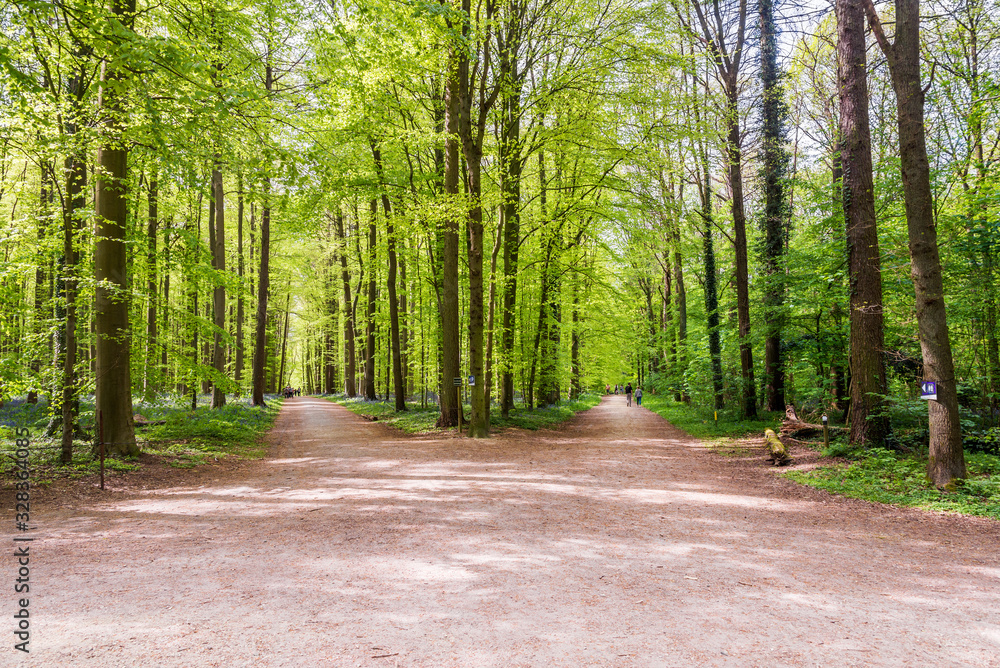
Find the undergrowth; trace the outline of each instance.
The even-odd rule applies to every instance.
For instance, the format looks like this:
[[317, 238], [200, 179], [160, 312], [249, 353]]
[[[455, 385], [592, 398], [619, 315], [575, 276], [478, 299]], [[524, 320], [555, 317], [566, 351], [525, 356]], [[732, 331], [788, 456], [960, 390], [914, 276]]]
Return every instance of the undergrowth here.
[[[440, 411], [437, 405], [429, 403], [427, 408], [423, 408], [417, 403], [407, 403], [407, 411], [396, 412], [392, 403], [378, 401], [368, 401], [360, 398], [328, 397], [332, 400], [357, 414], [383, 422], [408, 433], [420, 433], [434, 430]], [[596, 395], [586, 394], [575, 400], [562, 401], [555, 405], [531, 409], [516, 407], [511, 410], [509, 418], [503, 419], [497, 406], [491, 405], [490, 417], [491, 431], [511, 427], [534, 430], [555, 425], [568, 419], [577, 413], [591, 408], [600, 402], [600, 397]], [[463, 407], [463, 415], [467, 421], [472, 407], [466, 403]]]
[[1000, 456], [980, 453], [966, 453], [968, 477], [955, 485], [953, 490], [938, 490], [928, 479], [926, 474], [927, 464], [926, 456], [899, 453], [881, 448], [874, 448], [867, 451], [846, 453], [858, 458], [847, 464], [839, 463], [807, 471], [791, 471], [784, 474], [788, 479], [849, 497], [882, 503], [989, 517], [1000, 521]]
[[197, 410], [169, 410], [155, 417], [145, 416], [152, 420], [161, 419], [165, 422], [145, 428], [145, 451], [167, 457], [171, 466], [182, 468], [190, 468], [206, 462], [216, 460], [232, 455], [252, 459], [262, 458], [267, 452], [261, 437], [271, 426], [282, 404], [281, 399], [270, 397], [265, 408], [252, 407], [247, 399], [232, 399], [225, 406], [215, 409], [199, 406]]
[[643, 398], [643, 406], [656, 413], [675, 426], [694, 436], [711, 441], [721, 442], [731, 438], [739, 438], [751, 435], [761, 435], [766, 428], [779, 429], [784, 413], [759, 411], [757, 419], [742, 419], [738, 412], [729, 409], [716, 411], [706, 407], [699, 407], [675, 401], [671, 398], [660, 395], [645, 394]]
[[[190, 399], [167, 395], [150, 402], [134, 401], [134, 410], [137, 415], [136, 438], [142, 452], [162, 456], [171, 466], [187, 468], [232, 455], [248, 458], [260, 458], [266, 453], [260, 437], [271, 427], [282, 400], [269, 397], [268, 407], [263, 409], [251, 407], [247, 399], [233, 398], [221, 409], [210, 409], [208, 395], [199, 397], [198, 408], [190, 411]], [[0, 409], [0, 475], [7, 479], [12, 470], [15, 445], [15, 429], [27, 429], [30, 434], [30, 462], [33, 484], [45, 484], [55, 478], [77, 478], [98, 472], [100, 464], [94, 441], [94, 405], [91, 397], [80, 400], [80, 424], [83, 430], [74, 441], [72, 462], [67, 465], [60, 464], [59, 434], [47, 435], [51, 412], [43, 399], [38, 404], [28, 404], [22, 400], [7, 401]], [[122, 472], [137, 470], [140, 465], [134, 458], [107, 456], [104, 464], [107, 471]]]

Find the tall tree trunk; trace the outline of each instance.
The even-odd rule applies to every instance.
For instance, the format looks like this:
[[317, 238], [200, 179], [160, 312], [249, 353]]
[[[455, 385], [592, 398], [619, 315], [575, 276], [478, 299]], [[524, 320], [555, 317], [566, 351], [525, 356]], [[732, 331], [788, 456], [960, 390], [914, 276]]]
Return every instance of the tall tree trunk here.
[[380, 150], [372, 139], [371, 146], [376, 170], [382, 190], [381, 197], [386, 223], [388, 265], [387, 274], [387, 287], [389, 300], [391, 361], [394, 391], [395, 411], [407, 411], [405, 404], [406, 390], [403, 374], [401, 354], [399, 315], [399, 304], [397, 296], [397, 262], [395, 233], [389, 197], [385, 190], [386, 184]]
[[476, 381], [470, 388], [471, 407], [468, 434], [472, 438], [486, 438], [489, 434], [489, 417], [486, 411], [484, 372], [484, 294], [483, 277], [484, 229], [482, 218], [481, 189], [481, 145], [467, 139], [464, 147], [469, 179], [467, 190], [471, 203], [467, 228], [468, 238], [469, 289], [470, 293], [469, 318], [469, 375]]
[[[148, 301], [147, 310], [147, 347], [146, 360], [153, 360], [158, 357], [157, 352], [158, 343], [157, 339], [158, 309], [157, 299], [159, 290], [157, 266], [158, 214], [158, 182], [157, 177], [154, 172], [150, 177], [148, 187], [147, 246], [147, 297]], [[144, 391], [147, 402], [153, 399], [156, 393], [158, 384], [156, 379], [157, 365], [148, 362], [144, 367]]]
[[687, 364], [687, 312], [686, 289], [684, 281], [683, 267], [680, 237], [680, 226], [679, 217], [675, 217], [672, 224], [673, 250], [672, 257], [673, 263], [672, 268], [675, 298], [674, 302], [677, 315], [677, 349], [676, 360], [677, 372], [681, 377], [678, 400], [685, 402], [690, 402], [690, 397], [683, 379]]
[[222, 276], [225, 272], [225, 234], [224, 215], [225, 207], [223, 179], [217, 155], [212, 177], [213, 205], [215, 212], [214, 244], [212, 249], [213, 267], [220, 275], [215, 278], [216, 283], [213, 289], [213, 323], [215, 327], [213, 346], [212, 364], [216, 375], [213, 386], [212, 408], [218, 408], [224, 406], [226, 402], [225, 388], [223, 382], [225, 375], [225, 358], [226, 354], [222, 336], [225, 329], [225, 314], [226, 308], [225, 289]]
[[356, 384], [355, 330], [350, 285], [350, 278], [347, 257], [347, 245], [344, 231], [343, 216], [339, 211], [335, 218], [336, 230], [339, 242], [338, 253], [340, 258], [344, 309], [344, 332], [345, 350], [344, 373], [344, 387], [346, 395], [353, 398], [357, 395]]
[[[458, 426], [459, 417], [458, 406], [459, 395], [452, 383], [452, 378], [460, 378], [459, 349], [459, 295], [458, 291], [459, 223], [455, 215], [449, 215], [443, 224], [441, 258], [441, 373], [442, 377], [440, 399], [441, 415], [436, 423], [440, 427]], [[458, 137], [460, 108], [458, 72], [461, 61], [468, 59], [462, 54], [465, 47], [452, 43], [450, 50], [444, 97], [446, 135], [444, 157], [444, 195], [452, 201], [457, 201], [459, 192], [459, 141]]]
[[237, 394], [242, 394], [242, 387], [245, 347], [244, 334], [243, 330], [245, 318], [244, 283], [244, 276], [245, 272], [243, 235], [244, 213], [243, 175], [239, 172], [237, 187], [237, 269], [238, 285], [235, 334], [236, 351], [234, 371], [234, 380]]
[[580, 330], [580, 298], [579, 279], [577, 276], [572, 283], [572, 313], [571, 317], [572, 323], [571, 346], [571, 370], [570, 399], [577, 399], [581, 395], [582, 387], [580, 356], [580, 345], [581, 341]]
[[[69, 79], [67, 90], [70, 106], [66, 116], [65, 132], [70, 141], [71, 149], [65, 160], [65, 197], [62, 222], [63, 244], [59, 265], [59, 292], [56, 301], [57, 305], [64, 304], [63, 319], [57, 311], [58, 328], [55, 361], [61, 368], [61, 442], [60, 463], [71, 464], [73, 452], [73, 439], [78, 411], [77, 380], [76, 367], [78, 354], [77, 327], [78, 261], [77, 236], [83, 225], [81, 215], [85, 205], [85, 192], [87, 188], [87, 163], [85, 149], [79, 143], [79, 123], [85, 89], [84, 83], [85, 71], [82, 66], [74, 69]], [[83, 47], [77, 45], [76, 57], [82, 56]]]
[[[255, 325], [255, 341], [252, 374], [252, 394], [251, 403], [255, 406], [265, 406], [264, 389], [266, 380], [265, 375], [267, 363], [267, 337], [268, 315], [270, 242], [271, 188], [270, 174], [266, 172], [263, 178], [263, 197], [260, 236], [261, 240], [260, 251], [260, 265], [258, 281], [258, 294]], [[273, 87], [273, 67], [271, 61], [270, 44], [268, 46], [265, 68], [265, 90], [269, 96]]]
[[884, 399], [887, 389], [884, 361], [884, 324], [880, 256], [874, 205], [868, 101], [864, 0], [836, 0], [838, 27], [838, 63], [841, 152], [844, 175], [842, 184], [849, 259], [851, 323], [850, 361], [851, 373], [850, 442], [870, 446], [884, 446], [890, 430]]
[[[744, 417], [753, 418], [757, 415], [752, 349], [750, 339], [749, 284], [742, 173], [742, 139], [739, 120], [740, 67], [742, 62], [746, 34], [747, 2], [739, 0], [735, 24], [730, 32], [722, 25], [720, 0], [712, 0], [712, 7], [704, 7], [699, 3], [692, 4], [719, 77], [723, 84], [726, 101], [725, 113], [726, 139], [724, 153], [728, 164], [733, 222], [733, 239], [735, 255], [735, 278], [737, 297], [737, 309], [742, 380], [742, 395], [741, 410]], [[713, 21], [708, 18], [708, 11], [714, 12]]]
[[408, 304], [408, 295], [410, 290], [406, 274], [406, 245], [405, 238], [401, 238], [401, 251], [397, 253], [399, 277], [399, 294], [398, 298], [399, 304], [400, 322], [399, 326], [400, 334], [400, 354], [404, 394], [410, 395], [413, 389], [411, 365], [409, 352], [410, 340], [410, 316]]
[[164, 251], [164, 270], [162, 308], [162, 322], [163, 342], [160, 346], [160, 370], [162, 387], [167, 387], [168, 369], [167, 337], [169, 332], [170, 280], [170, 258], [171, 252], [170, 235], [171, 221], [169, 217], [163, 231]]
[[[33, 309], [33, 334], [37, 337], [36, 346], [41, 346], [41, 340], [45, 327], [46, 303], [49, 298], [49, 265], [50, 261], [46, 240], [50, 233], [49, 228], [52, 223], [52, 199], [54, 164], [47, 159], [41, 163], [38, 213], [37, 222], [37, 241]], [[41, 368], [41, 355], [34, 351], [30, 366], [32, 373], [31, 385], [25, 401], [29, 404], [36, 404], [39, 396], [39, 372]]]
[[270, 234], [270, 219], [271, 215], [270, 196], [270, 176], [265, 176], [263, 180], [263, 203], [261, 211], [260, 240], [260, 265], [257, 285], [258, 289], [255, 328], [254, 351], [252, 365], [252, 406], [265, 406], [264, 393], [266, 378], [268, 352], [267, 345], [269, 282]]
[[727, 110], [727, 137], [726, 150], [732, 199], [731, 203], [734, 229], [735, 275], [742, 382], [742, 413], [745, 418], [756, 419], [757, 412], [750, 321], [748, 255], [742, 179], [742, 142], [738, 113], [738, 84], [734, 79], [727, 90], [728, 103]]
[[494, 342], [497, 282], [496, 277], [497, 260], [502, 247], [501, 238], [504, 226], [501, 209], [501, 220], [497, 226], [496, 235], [493, 241], [493, 248], [491, 252], [490, 269], [489, 295], [487, 299], [488, 309], [486, 328], [485, 366], [484, 394], [486, 415], [490, 415], [492, 395], [494, 385]]
[[[127, 207], [125, 196], [128, 148], [123, 139], [123, 124], [124, 102], [122, 88], [126, 81], [127, 71], [110, 60], [102, 68], [101, 103], [108, 132], [106, 143], [99, 149], [95, 205], [97, 222], [94, 261], [96, 285], [95, 292], [96, 360], [96, 409], [103, 423], [103, 435], [108, 454], [135, 456], [140, 452], [135, 438], [132, 408], [130, 354], [131, 333], [128, 316], [128, 282], [126, 237]], [[112, 0], [112, 13], [126, 32], [130, 32], [135, 11], [135, 0]]]
[[[60, 461], [64, 464], [71, 464], [78, 403], [76, 366], [78, 351], [77, 332], [78, 254], [76, 248], [77, 235], [82, 226], [81, 214], [85, 206], [85, 194], [87, 179], [87, 167], [85, 155], [75, 149], [66, 159], [66, 206], [63, 213], [63, 245], [61, 261], [62, 267], [61, 288], [65, 311], [65, 320], [60, 332], [61, 352], [56, 358], [61, 358], [62, 372], [61, 420], [62, 424]], [[71, 97], [81, 93], [81, 73], [77, 73], [71, 81]], [[75, 119], [66, 125], [73, 130], [67, 134], [76, 135], [77, 128]]]
[[781, 350], [785, 289], [783, 260], [787, 241], [788, 207], [785, 183], [789, 159], [784, 146], [785, 137], [784, 120], [786, 113], [781, 82], [781, 75], [777, 62], [777, 29], [774, 12], [773, 0], [760, 0], [758, 4], [760, 33], [761, 63], [760, 75], [763, 89], [762, 102], [765, 240], [763, 256], [767, 280], [765, 288], [765, 380], [766, 408], [770, 411], [783, 411], [785, 407], [784, 385], [785, 381], [784, 362]]
[[289, 283], [284, 314], [281, 340], [282, 342], [280, 354], [280, 365], [275, 386], [279, 389], [284, 388], [290, 381], [286, 382], [285, 378], [287, 345], [290, 328], [290, 318], [291, 286]]
[[[332, 394], [336, 392], [337, 383], [336, 374], [338, 353], [337, 348], [337, 328], [339, 324], [339, 305], [337, 297], [338, 289], [336, 285], [339, 280], [337, 266], [339, 253], [334, 243], [334, 248], [328, 258], [324, 273], [324, 288], [326, 308], [328, 323], [322, 326], [317, 346], [318, 367], [316, 371], [317, 381], [315, 385], [318, 390], [327, 394]], [[330, 227], [327, 232], [329, 237], [335, 237], [333, 216], [328, 216]]]
[[[704, 287], [705, 301], [714, 402], [715, 410], [724, 408], [723, 376], [721, 362], [721, 343], [720, 339], [716, 265], [714, 249], [711, 181], [706, 147], [702, 144], [700, 154], [701, 172], [699, 180], [699, 187], [701, 203], [701, 214], [703, 226], [703, 263], [705, 279]], [[695, 114], [697, 123], [699, 114], [696, 107]]]
[[368, 229], [368, 274], [366, 324], [365, 366], [364, 389], [365, 398], [369, 400], [377, 400], [376, 385], [376, 325], [375, 321], [377, 297], [376, 270], [376, 259], [377, 230], [376, 225], [378, 201], [373, 198], [370, 202], [370, 215]]
[[[840, 344], [834, 353], [830, 369], [834, 379], [834, 392], [837, 409], [846, 415], [849, 409], [850, 403], [848, 370], [850, 366], [845, 367], [843, 361], [846, 357], [849, 361], [848, 347], [843, 343], [843, 338], [840, 334], [840, 321], [842, 314], [842, 307], [839, 301], [834, 305], [832, 313], [837, 334], [837, 340]], [[834, 220], [842, 222], [844, 217], [844, 201], [842, 187], [843, 172], [842, 165], [842, 151], [838, 135], [832, 158], [832, 186], [833, 196], [832, 209], [834, 213]], [[846, 230], [846, 227], [840, 228]]]
[[935, 222], [924, 126], [924, 93], [920, 76], [919, 0], [895, 0], [896, 30], [894, 43], [890, 43], [884, 34], [874, 6], [868, 0], [866, 7], [873, 30], [888, 62], [897, 102], [898, 133], [911, 265], [911, 275], [914, 283], [917, 321], [924, 367], [924, 379], [936, 381], [938, 400], [929, 402], [929, 428], [930, 434], [928, 476], [935, 485], [942, 487], [966, 476], [955, 372], [946, 315], [943, 282]]
[[[514, 356], [518, 262], [520, 243], [520, 195], [523, 160], [520, 154], [520, 88], [518, 87], [503, 98], [503, 134], [500, 146], [500, 161], [503, 216], [503, 289], [501, 349], [499, 359], [501, 370], [501, 390], [500, 399], [502, 417], [507, 419], [514, 402]], [[515, 70], [510, 75], [512, 81], [521, 81]]]

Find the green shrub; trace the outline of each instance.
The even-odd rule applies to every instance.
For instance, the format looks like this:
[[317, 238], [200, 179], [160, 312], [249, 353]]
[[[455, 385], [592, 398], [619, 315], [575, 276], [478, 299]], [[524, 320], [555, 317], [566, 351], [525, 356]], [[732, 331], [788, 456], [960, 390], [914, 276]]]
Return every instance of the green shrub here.
[[930, 483], [926, 474], [927, 461], [924, 456], [904, 455], [881, 448], [874, 448], [865, 452], [858, 460], [846, 465], [825, 466], [809, 471], [792, 471], [784, 474], [788, 479], [849, 497], [889, 504], [984, 516], [1000, 520], [1000, 458], [987, 454], [971, 455], [967, 458], [968, 478], [956, 484], [954, 490], [939, 490]]

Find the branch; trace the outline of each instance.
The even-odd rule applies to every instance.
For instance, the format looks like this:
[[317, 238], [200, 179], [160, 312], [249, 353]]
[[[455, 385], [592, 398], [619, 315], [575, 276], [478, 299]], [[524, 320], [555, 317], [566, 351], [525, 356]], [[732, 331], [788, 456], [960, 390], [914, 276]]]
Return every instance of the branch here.
[[893, 45], [885, 35], [881, 21], [876, 11], [872, 0], [862, 0], [870, 26], [882, 51], [889, 62], [890, 68], [894, 65], [894, 54]]

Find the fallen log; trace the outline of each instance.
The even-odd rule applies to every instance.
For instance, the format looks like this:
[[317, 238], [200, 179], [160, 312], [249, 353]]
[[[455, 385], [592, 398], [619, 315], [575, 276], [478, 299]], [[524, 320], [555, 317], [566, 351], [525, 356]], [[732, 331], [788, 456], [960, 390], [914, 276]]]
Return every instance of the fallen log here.
[[783, 466], [790, 463], [791, 459], [784, 444], [774, 431], [770, 429], [766, 429], [764, 433], [765, 446], [768, 448], [768, 457], [775, 466]]
[[[797, 415], [793, 405], [788, 405], [786, 409], [786, 415], [781, 427], [780, 432], [781, 437], [789, 437], [796, 438], [800, 436], [809, 436], [822, 435], [823, 431], [823, 425], [805, 422], [800, 419]], [[831, 432], [844, 431], [844, 427], [827, 426]]]

